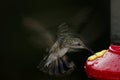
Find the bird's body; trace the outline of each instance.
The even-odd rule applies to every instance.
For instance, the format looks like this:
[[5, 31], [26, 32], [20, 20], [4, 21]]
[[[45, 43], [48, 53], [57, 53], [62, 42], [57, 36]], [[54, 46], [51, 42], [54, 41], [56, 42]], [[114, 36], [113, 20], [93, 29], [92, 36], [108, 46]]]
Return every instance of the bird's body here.
[[51, 75], [58, 75], [65, 74], [69, 74], [74, 70], [75, 66], [74, 62], [71, 60], [65, 55], [67, 52], [76, 51], [76, 49], [84, 49], [82, 48], [88, 49], [82, 41], [82, 40], [79, 39], [81, 38], [76, 37], [72, 34], [71, 33], [68, 29], [68, 25], [65, 23], [62, 24], [58, 27], [60, 28], [58, 32], [58, 38], [57, 40], [51, 48], [48, 55], [46, 56], [45, 57], [41, 62], [38, 67], [38, 68], [44, 72], [49, 73]]

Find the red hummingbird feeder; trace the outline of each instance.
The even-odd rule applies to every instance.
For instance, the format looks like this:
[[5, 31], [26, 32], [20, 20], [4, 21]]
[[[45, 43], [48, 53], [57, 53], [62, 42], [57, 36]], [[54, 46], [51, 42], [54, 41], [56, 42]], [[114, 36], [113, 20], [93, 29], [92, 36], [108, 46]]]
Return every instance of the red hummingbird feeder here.
[[85, 70], [89, 78], [92, 78], [96, 80], [120, 80], [120, 46], [111, 44], [108, 50], [103, 50], [100, 52], [98, 52], [88, 58], [85, 65]]

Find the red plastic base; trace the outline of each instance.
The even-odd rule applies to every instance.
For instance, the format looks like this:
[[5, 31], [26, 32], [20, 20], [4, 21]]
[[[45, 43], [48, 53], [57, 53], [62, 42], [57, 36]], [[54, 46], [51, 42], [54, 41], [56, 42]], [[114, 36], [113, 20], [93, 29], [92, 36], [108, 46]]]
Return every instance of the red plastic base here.
[[96, 80], [120, 80], [120, 46], [112, 45], [111, 45], [108, 50], [103, 56], [92, 61], [88, 60], [86, 62], [85, 68], [88, 75], [88, 77], [93, 78]]

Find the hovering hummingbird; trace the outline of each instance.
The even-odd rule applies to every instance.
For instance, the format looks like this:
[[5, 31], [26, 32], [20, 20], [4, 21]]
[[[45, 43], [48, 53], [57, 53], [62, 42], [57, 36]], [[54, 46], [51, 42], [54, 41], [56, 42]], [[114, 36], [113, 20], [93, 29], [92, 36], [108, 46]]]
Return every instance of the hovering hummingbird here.
[[73, 72], [75, 68], [75, 65], [73, 61], [69, 59], [69, 58], [66, 54], [67, 52], [76, 51], [76, 49], [86, 49], [92, 52], [92, 50], [88, 49], [80, 38], [76, 37], [75, 36], [73, 33], [71, 33], [68, 27], [70, 27], [66, 24], [68, 23], [63, 23], [57, 28], [59, 28], [58, 31], [58, 38], [57, 40], [53, 45], [49, 51], [49, 54], [43, 58], [43, 59], [39, 65], [38, 64], [38, 68], [42, 71], [51, 75], [58, 75], [69, 74]]

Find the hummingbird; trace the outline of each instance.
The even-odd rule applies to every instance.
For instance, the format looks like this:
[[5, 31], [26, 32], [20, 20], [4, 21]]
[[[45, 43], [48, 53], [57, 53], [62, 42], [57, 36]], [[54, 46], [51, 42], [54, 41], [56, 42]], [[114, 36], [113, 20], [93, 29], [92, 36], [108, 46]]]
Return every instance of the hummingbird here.
[[73, 51], [73, 52], [78, 50], [79, 49], [86, 49], [92, 52], [93, 52], [92, 50], [86, 47], [86, 46], [80, 38], [75, 36], [76, 35], [72, 33], [69, 29], [69, 25], [66, 22], [62, 23], [62, 24], [58, 26], [58, 37], [56, 41], [53, 45], [49, 51], [47, 56], [45, 56], [41, 62], [37, 67], [39, 70], [49, 74], [50, 75], [61, 75], [70, 74], [74, 71], [76, 66], [75, 65], [73, 61], [65, 54], [72, 51]]

